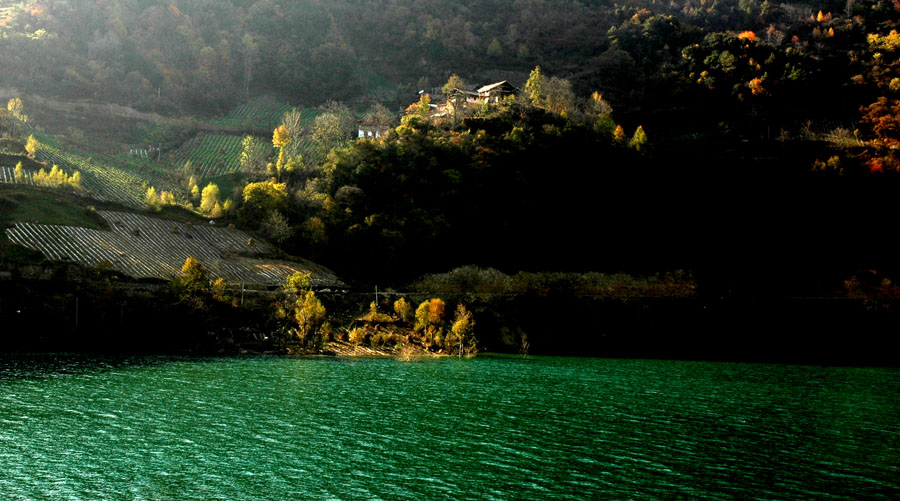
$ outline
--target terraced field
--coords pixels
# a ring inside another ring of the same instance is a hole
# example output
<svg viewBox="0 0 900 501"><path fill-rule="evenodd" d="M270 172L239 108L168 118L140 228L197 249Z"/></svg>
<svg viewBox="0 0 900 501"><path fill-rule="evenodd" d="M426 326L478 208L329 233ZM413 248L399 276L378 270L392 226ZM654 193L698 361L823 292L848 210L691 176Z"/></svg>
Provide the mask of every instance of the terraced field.
<svg viewBox="0 0 900 501"><path fill-rule="evenodd" d="M18 223L5 231L11 242L43 253L48 259L72 262L92 267L107 260L115 270L135 278L156 278L168 280L179 274L187 257L194 256L207 268L211 277L220 277L231 283L242 283L256 285L275 285L283 283L286 277L298 271L311 272L314 286L339 286L343 283L328 269L307 261L296 262L271 259L274 249L269 243L253 240L245 232L219 227L181 223L122 212L97 211L113 230L107 231L70 226Z"/></svg>
<svg viewBox="0 0 900 501"><path fill-rule="evenodd" d="M189 160L201 180L237 172L240 168L240 154L242 150L242 137L237 135L215 134L207 134L201 133L170 155L171 162L177 165L182 165Z"/></svg>
<svg viewBox="0 0 900 501"><path fill-rule="evenodd" d="M178 193L182 191L174 182L154 168L114 165L113 159L101 158L96 160L78 152L63 151L46 138L39 138L40 146L35 156L38 161L45 163L49 166L55 164L70 174L76 170L80 171L82 176L82 185L87 195L102 201L111 201L118 202L130 207L143 208L147 188L153 185L156 189Z"/></svg>
<svg viewBox="0 0 900 501"><path fill-rule="evenodd" d="M284 113L290 110L292 106L274 99L262 97L240 106L222 118L211 123L225 127L236 127L249 130L255 129L269 131L277 127Z"/></svg>
<svg viewBox="0 0 900 501"><path fill-rule="evenodd" d="M23 169L23 178L20 182L15 179L15 167L9 166L0 166L0 183L5 184L20 184L32 186L34 185L33 176L33 172L27 169Z"/></svg>

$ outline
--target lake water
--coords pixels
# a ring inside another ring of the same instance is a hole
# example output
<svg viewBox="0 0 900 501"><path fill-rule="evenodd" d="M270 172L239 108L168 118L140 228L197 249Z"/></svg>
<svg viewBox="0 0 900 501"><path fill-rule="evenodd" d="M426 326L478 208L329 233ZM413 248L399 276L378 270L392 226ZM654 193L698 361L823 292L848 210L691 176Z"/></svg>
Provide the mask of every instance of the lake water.
<svg viewBox="0 0 900 501"><path fill-rule="evenodd" d="M711 498L900 498L900 370L879 368L843 368L665 361L559 358L487 358L406 362L387 359L193 358L149 357L125 358L70 355L0 355L0 499L244 499L248 498L519 499L698 497Z"/></svg>

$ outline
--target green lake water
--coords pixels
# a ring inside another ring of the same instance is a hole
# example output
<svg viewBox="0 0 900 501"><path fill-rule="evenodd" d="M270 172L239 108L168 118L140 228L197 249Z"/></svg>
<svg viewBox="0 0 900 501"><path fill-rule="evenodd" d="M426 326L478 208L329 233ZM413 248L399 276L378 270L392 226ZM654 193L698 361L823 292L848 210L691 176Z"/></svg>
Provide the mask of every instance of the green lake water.
<svg viewBox="0 0 900 501"><path fill-rule="evenodd" d="M388 359L351 359L111 357L0 354L0 499L559 499L700 497L705 498L900 498L900 370L879 368L847 368L665 361L563 358L490 358L404 362Z"/></svg>

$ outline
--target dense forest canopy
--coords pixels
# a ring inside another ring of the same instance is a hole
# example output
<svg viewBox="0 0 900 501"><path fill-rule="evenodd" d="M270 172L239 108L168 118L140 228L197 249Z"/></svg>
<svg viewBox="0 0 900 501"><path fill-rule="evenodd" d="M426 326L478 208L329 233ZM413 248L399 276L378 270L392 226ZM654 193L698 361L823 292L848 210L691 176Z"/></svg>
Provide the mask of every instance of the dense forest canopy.
<svg viewBox="0 0 900 501"><path fill-rule="evenodd" d="M864 32L897 14L891 1L819 1L782 3L751 0L687 0L667 3L648 0L609 2L565 0L483 0L459 2L375 0L227 1L211 0L25 1L0 3L0 64L4 69L0 85L113 101L150 109L222 110L249 94L276 92L296 103L308 104L373 94L391 98L399 82L423 88L440 85L451 71L484 80L499 80L504 75L524 77L538 63L549 73L570 79L578 92L602 89L613 104L641 102L644 93L681 61L682 49L698 42L713 50L727 41L703 39L708 33L755 31L759 37L779 48L798 38L795 54L786 56L793 72L803 72L802 63L806 55L816 58L835 43L852 50L865 43ZM827 23L807 22L819 11L829 13Z"/></svg>

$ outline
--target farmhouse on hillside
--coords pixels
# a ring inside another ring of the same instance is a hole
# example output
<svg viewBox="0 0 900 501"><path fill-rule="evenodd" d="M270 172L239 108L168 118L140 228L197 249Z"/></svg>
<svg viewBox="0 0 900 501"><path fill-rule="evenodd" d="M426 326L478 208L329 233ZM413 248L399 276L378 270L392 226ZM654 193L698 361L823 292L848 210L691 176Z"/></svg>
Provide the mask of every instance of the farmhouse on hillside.
<svg viewBox="0 0 900 501"><path fill-rule="evenodd" d="M502 81L483 86L474 90L469 90L456 88L447 93L447 103L465 103L465 106L472 105L477 105L485 103L495 104L501 101L505 96L515 94L518 89L507 81Z"/></svg>
<svg viewBox="0 0 900 501"><path fill-rule="evenodd" d="M472 89L467 89L455 88L446 93L444 102L430 104L432 110L431 117L443 117L469 107L478 106L484 104L497 104L504 98L509 95L514 95L519 89L508 82L504 80Z"/></svg>

